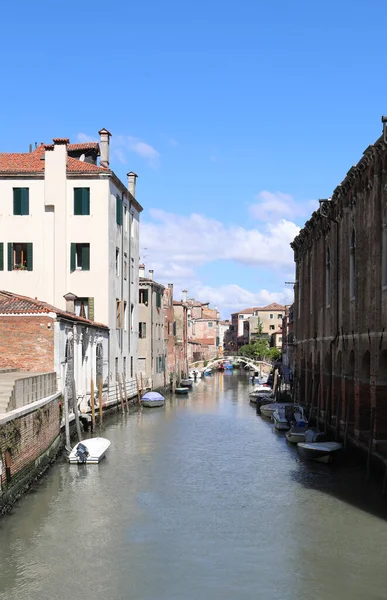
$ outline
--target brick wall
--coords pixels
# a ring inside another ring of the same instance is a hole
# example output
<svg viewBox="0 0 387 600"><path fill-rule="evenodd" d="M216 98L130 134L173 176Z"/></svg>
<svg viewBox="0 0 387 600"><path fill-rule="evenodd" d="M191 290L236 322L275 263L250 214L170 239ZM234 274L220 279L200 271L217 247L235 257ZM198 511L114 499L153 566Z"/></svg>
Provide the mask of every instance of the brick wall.
<svg viewBox="0 0 387 600"><path fill-rule="evenodd" d="M0 319L0 355L2 358L2 365L8 362L11 366L19 368L24 371L45 372L50 372L54 371L54 328L53 319L49 317L36 316L2 316Z"/></svg>
<svg viewBox="0 0 387 600"><path fill-rule="evenodd" d="M2 484L6 485L6 466L9 466L11 478L8 487L12 486L29 471L33 468L35 460L45 452L60 433L60 415L59 400L55 399L39 409L4 423L0 417L0 459L3 465Z"/></svg>

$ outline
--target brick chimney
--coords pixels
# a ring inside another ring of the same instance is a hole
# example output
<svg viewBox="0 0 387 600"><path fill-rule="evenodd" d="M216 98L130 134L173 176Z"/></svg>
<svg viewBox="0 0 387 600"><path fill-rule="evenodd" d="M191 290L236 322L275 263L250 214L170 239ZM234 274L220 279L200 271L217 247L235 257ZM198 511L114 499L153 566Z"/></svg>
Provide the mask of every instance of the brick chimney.
<svg viewBox="0 0 387 600"><path fill-rule="evenodd" d="M109 168L110 152L110 138L112 134L106 129L102 129L98 132L100 136L99 147L100 145L100 166L102 167Z"/></svg>
<svg viewBox="0 0 387 600"><path fill-rule="evenodd" d="M64 298L66 302L66 312L73 314L75 314L75 301L77 298L77 296L71 293L64 294Z"/></svg>

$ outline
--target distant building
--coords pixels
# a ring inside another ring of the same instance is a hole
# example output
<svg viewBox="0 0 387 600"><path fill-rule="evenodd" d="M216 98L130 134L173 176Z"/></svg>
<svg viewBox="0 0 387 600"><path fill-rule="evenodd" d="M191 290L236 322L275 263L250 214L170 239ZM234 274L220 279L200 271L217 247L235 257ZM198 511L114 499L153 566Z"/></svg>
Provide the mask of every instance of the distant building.
<svg viewBox="0 0 387 600"><path fill-rule="evenodd" d="M174 317L175 351L176 355L175 356L176 374L178 380L188 374L188 307L184 299L180 301L173 301Z"/></svg>
<svg viewBox="0 0 387 600"><path fill-rule="evenodd" d="M139 231L139 218L142 208L135 198L136 173L128 172L128 184L123 184L109 166L110 133L105 129L100 129L100 142L72 143L66 138L53 138L53 144L42 144L29 153L0 153L0 193L2 201L0 252L0 264L2 287L26 296L41 298L62 310L66 310L66 303L72 303L76 314L90 320L104 323L110 328L109 363L109 376L104 380L109 392L116 392L118 379L126 378L130 395L135 393L134 369L137 362L137 331Z"/></svg>
<svg viewBox="0 0 387 600"><path fill-rule="evenodd" d="M194 299L185 300L188 307L188 335L189 349L191 349L191 354L189 357L189 363L198 360L210 360L216 358L219 353L219 314L216 308L211 310L208 303L203 303Z"/></svg>
<svg viewBox="0 0 387 600"><path fill-rule="evenodd" d="M166 355L166 380L167 384L170 383L173 376L177 372L176 359L176 345L175 341L176 331L175 318L173 302L173 284L168 284L168 288L165 288L163 298L164 320L164 336Z"/></svg>
<svg viewBox="0 0 387 600"><path fill-rule="evenodd" d="M228 335L230 328L231 322L228 320L218 321L219 352L219 356L223 356L228 349Z"/></svg>
<svg viewBox="0 0 387 600"><path fill-rule="evenodd" d="M138 327L139 334L138 345L138 373L142 378L144 387L148 387L154 389L165 387L167 382L166 371L166 350L164 324L165 318L163 302L164 286L153 280L153 271L149 270L147 278L145 275L145 266L141 264L139 272L139 295L138 316L139 320Z"/></svg>
<svg viewBox="0 0 387 600"><path fill-rule="evenodd" d="M227 342L229 351L237 353L239 348L246 343L245 331L244 324L244 320L252 316L254 312L254 308L249 308L244 310L237 312L231 314L231 324Z"/></svg>

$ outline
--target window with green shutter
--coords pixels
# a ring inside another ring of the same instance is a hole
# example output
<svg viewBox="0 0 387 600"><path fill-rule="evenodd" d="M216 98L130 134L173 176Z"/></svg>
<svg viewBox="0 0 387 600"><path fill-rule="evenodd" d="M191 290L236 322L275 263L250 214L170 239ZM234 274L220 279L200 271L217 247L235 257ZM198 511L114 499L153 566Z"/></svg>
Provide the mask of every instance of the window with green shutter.
<svg viewBox="0 0 387 600"><path fill-rule="evenodd" d="M13 215L29 215L29 188L13 188Z"/></svg>
<svg viewBox="0 0 387 600"><path fill-rule="evenodd" d="M0 243L0 271L3 271L4 269L4 245L1 241Z"/></svg>
<svg viewBox="0 0 387 600"><path fill-rule="evenodd" d="M117 225L122 225L123 221L123 210L122 199L117 194L116 199L116 221Z"/></svg>
<svg viewBox="0 0 387 600"><path fill-rule="evenodd" d="M90 188L74 188L74 215L90 215Z"/></svg>
<svg viewBox="0 0 387 600"><path fill-rule="evenodd" d="M70 252L70 271L72 272L76 270L90 270L90 243L71 243Z"/></svg>
<svg viewBox="0 0 387 600"><path fill-rule="evenodd" d="M8 271L19 270L24 270L33 271L33 243L24 243L8 242Z"/></svg>

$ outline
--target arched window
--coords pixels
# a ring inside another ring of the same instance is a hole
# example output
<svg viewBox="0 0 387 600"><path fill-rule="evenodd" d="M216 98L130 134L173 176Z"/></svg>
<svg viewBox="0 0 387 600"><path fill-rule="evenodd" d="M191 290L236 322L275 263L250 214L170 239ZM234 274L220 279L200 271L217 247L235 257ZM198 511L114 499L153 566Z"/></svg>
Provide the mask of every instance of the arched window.
<svg viewBox="0 0 387 600"><path fill-rule="evenodd" d="M326 294L326 306L328 307L330 306L331 290L331 270L330 251L329 246L326 251L326 262L325 266L326 280L325 290Z"/></svg>
<svg viewBox="0 0 387 600"><path fill-rule="evenodd" d="M356 241L355 230L353 229L352 231L350 245L350 253L349 286L349 291L350 299L354 299L356 291L355 287L356 269Z"/></svg>

